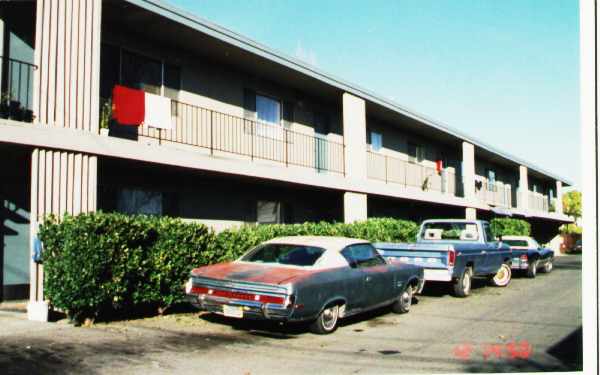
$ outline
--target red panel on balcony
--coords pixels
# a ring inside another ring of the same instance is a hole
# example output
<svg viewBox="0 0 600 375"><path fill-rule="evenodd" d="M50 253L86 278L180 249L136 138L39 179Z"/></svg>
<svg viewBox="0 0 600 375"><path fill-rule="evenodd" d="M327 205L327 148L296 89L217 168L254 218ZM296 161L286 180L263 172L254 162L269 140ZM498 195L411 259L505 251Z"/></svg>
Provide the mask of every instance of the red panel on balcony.
<svg viewBox="0 0 600 375"><path fill-rule="evenodd" d="M122 86L116 85L113 90L113 104L112 113L115 120L122 125L127 125L138 126L144 121L145 113L145 91L132 89Z"/></svg>

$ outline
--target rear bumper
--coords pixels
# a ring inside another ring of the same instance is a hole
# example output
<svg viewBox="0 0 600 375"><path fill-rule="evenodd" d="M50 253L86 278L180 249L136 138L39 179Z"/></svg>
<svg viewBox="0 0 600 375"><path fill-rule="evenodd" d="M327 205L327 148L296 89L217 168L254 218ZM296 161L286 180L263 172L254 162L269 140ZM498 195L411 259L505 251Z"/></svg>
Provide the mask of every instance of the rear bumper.
<svg viewBox="0 0 600 375"><path fill-rule="evenodd" d="M224 315L224 306L234 306L241 307L243 311L243 318L268 320L283 321L288 321L292 318L293 308L291 307L287 308L283 305L251 301L228 299L230 298L217 297L203 294L199 295L193 294L187 294L186 299L194 306L204 311Z"/></svg>
<svg viewBox="0 0 600 375"><path fill-rule="evenodd" d="M512 261L511 265L511 269L516 270L521 270L528 269L529 265L528 262L524 262L519 259L521 258L513 258Z"/></svg>
<svg viewBox="0 0 600 375"><path fill-rule="evenodd" d="M449 269L424 269L424 279L427 281L443 281L447 282L452 280L453 276L453 270Z"/></svg>

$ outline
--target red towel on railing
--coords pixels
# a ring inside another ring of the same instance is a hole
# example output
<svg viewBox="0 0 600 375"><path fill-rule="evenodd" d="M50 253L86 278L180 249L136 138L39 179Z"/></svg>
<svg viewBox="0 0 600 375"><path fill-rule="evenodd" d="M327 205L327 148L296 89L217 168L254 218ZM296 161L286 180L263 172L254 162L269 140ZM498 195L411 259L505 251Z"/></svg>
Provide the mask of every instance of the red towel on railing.
<svg viewBox="0 0 600 375"><path fill-rule="evenodd" d="M123 125L128 125L139 126L144 121L145 113L145 93L141 90L131 89L120 85L116 85L113 90L112 115L117 122Z"/></svg>

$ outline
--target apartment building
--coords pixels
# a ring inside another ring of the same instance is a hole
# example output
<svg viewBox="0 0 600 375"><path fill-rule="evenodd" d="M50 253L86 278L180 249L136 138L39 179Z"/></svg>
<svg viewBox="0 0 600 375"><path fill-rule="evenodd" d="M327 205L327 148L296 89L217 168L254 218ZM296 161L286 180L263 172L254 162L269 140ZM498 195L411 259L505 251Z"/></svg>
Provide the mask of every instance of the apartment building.
<svg viewBox="0 0 600 375"><path fill-rule="evenodd" d="M441 124L368 91L158 0L38 0L0 3L1 66L0 153L4 159L0 171L0 194L3 200L0 269L1 299L30 297L32 309L43 308L43 266L31 261L31 249L39 223L46 214L80 213L98 210L170 215L204 222L218 230L247 223L290 223L308 221L352 221L381 216L419 220L431 217L528 217L538 238L550 237L568 218L561 213L561 189L571 184L564 179ZM112 119L113 89L117 85L169 99L171 124L167 129L148 126L123 126Z"/></svg>

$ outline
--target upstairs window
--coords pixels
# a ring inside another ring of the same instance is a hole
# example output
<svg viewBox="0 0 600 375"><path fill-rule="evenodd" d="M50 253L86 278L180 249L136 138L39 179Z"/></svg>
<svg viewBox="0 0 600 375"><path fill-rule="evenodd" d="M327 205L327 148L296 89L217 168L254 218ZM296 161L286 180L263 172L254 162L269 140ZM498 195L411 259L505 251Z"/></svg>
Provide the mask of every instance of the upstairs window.
<svg viewBox="0 0 600 375"><path fill-rule="evenodd" d="M496 177L495 171L491 169L487 169L487 178L488 180L487 185L488 183L487 190L490 191L495 191Z"/></svg>
<svg viewBox="0 0 600 375"><path fill-rule="evenodd" d="M379 151L382 147L382 135L379 133L371 131L370 134L371 150L374 151Z"/></svg>
<svg viewBox="0 0 600 375"><path fill-rule="evenodd" d="M279 101L272 98L256 94L256 111L257 119L262 123L272 124L277 125L281 125L281 104Z"/></svg>
<svg viewBox="0 0 600 375"><path fill-rule="evenodd" d="M424 159L424 154L425 154L423 146L415 143L409 142L408 145L408 161L412 163L422 162Z"/></svg>
<svg viewBox="0 0 600 375"><path fill-rule="evenodd" d="M122 63L121 80L122 84L128 87L139 89L149 93L159 95L161 94L162 76L162 65L160 61L152 59L126 51L122 51Z"/></svg>

